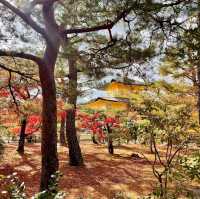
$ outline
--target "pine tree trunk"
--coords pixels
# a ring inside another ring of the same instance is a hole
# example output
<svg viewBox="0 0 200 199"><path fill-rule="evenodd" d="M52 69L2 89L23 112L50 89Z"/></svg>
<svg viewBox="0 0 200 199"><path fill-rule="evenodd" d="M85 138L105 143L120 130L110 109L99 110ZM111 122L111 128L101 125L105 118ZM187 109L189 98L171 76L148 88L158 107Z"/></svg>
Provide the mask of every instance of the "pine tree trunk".
<svg viewBox="0 0 200 199"><path fill-rule="evenodd" d="M41 191L49 188L49 184L51 180L51 176L58 170L58 166L57 143L57 114L56 93L56 89L54 75L54 68L57 57L57 51L50 46L47 46L46 52L44 58L44 64L39 67L39 72L42 90L43 99L42 108L42 122L41 145L42 163L41 176L40 189Z"/></svg>
<svg viewBox="0 0 200 199"><path fill-rule="evenodd" d="M198 119L200 125L200 63L198 60L197 71L197 103L198 115ZM200 29L200 11L198 13L198 29ZM200 9L200 0L198 0L198 8ZM200 57L200 51L199 49L197 53L198 57Z"/></svg>
<svg viewBox="0 0 200 199"><path fill-rule="evenodd" d="M96 140L95 135L92 135L92 140L93 144L98 144L98 142Z"/></svg>
<svg viewBox="0 0 200 199"><path fill-rule="evenodd" d="M71 108L70 107L68 111L67 109L66 120L66 135L68 144L69 152L69 164L75 166L79 166L83 165L83 159L77 136L75 122L76 103L77 97L77 76L76 59L72 54L69 58L68 56L69 70L69 78L68 103L70 104Z"/></svg>
<svg viewBox="0 0 200 199"><path fill-rule="evenodd" d="M66 146L65 130L65 125L66 119L65 115L63 118L61 115L61 119L60 134L60 142L61 146Z"/></svg>
<svg viewBox="0 0 200 199"><path fill-rule="evenodd" d="M66 127L67 137L69 152L69 164L73 166L79 166L83 165L83 160L80 147L79 144L76 134L75 119L75 109L69 109L68 111L67 109L66 123Z"/></svg>
<svg viewBox="0 0 200 199"><path fill-rule="evenodd" d="M197 103L198 115L198 120L200 125L200 65L198 66L197 67ZM200 56L200 53L199 54Z"/></svg>
<svg viewBox="0 0 200 199"><path fill-rule="evenodd" d="M198 99L197 101L199 102L197 102L198 116L198 121L200 125L200 86L198 84L198 95L197 93L198 97L197 95Z"/></svg>
<svg viewBox="0 0 200 199"><path fill-rule="evenodd" d="M48 187L51 177L51 175L55 173L58 169L57 145L57 120L56 95L56 91L55 82L53 76L53 74L49 71L47 72L48 68L47 70L40 70L40 75L42 80L41 82L43 98L42 110L42 133L41 138L42 140L41 145L42 161L41 182L40 189L43 190L48 189Z"/></svg>
<svg viewBox="0 0 200 199"><path fill-rule="evenodd" d="M41 84L43 100L42 107L42 123L41 144L42 166L41 171L40 190L42 191L46 189L49 189L49 185L52 180L52 175L57 171L59 166L57 150L57 114L56 91L56 87L54 73L56 63L59 51L60 45L61 47L62 38L55 19L54 6L54 1L46 1L43 3L42 10L43 16L46 33L48 34L48 40L46 40L46 47L42 62L39 66L39 73Z"/></svg>
<svg viewBox="0 0 200 199"><path fill-rule="evenodd" d="M109 139L108 144L108 150L110 154L114 154L114 152L113 143L111 139Z"/></svg>
<svg viewBox="0 0 200 199"><path fill-rule="evenodd" d="M112 138L111 134L112 132L110 127L107 123L106 127L107 125L108 139L108 151L110 154L114 154L114 150Z"/></svg>
<svg viewBox="0 0 200 199"><path fill-rule="evenodd" d="M19 140L18 147L17 151L21 154L24 154L24 150L25 138L25 132L26 128L27 120L26 118L23 118L21 122L20 139L19 137Z"/></svg>
<svg viewBox="0 0 200 199"><path fill-rule="evenodd" d="M42 115L42 141L41 145L42 161L41 183L41 190L48 189L48 187L51 177L51 175L55 173L58 169L57 145L57 126L56 105L56 91L54 79L53 74L45 72L44 70L45 73L40 74L45 79L42 82L43 102L42 106L43 110Z"/></svg>

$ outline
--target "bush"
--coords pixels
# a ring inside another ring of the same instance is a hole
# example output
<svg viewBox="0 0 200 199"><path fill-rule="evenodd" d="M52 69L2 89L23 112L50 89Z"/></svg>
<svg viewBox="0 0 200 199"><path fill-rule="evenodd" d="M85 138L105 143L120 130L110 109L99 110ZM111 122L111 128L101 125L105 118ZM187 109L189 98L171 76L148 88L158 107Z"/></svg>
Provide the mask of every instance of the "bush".
<svg viewBox="0 0 200 199"><path fill-rule="evenodd" d="M0 198L3 199L27 199L27 197L25 191L25 184L19 180L19 179L16 172L11 175L6 177L7 176L0 176L0 184L3 185L4 185L4 192L3 190L0 194ZM58 183L61 176L60 172L56 172L52 177L49 187L49 189L38 193L30 199L64 199L65 197L65 193L58 190Z"/></svg>
<svg viewBox="0 0 200 199"><path fill-rule="evenodd" d="M199 181L200 181L200 153L195 153L197 154L194 154L188 157L189 156L182 157L180 160L180 165L182 166L183 172L189 176L191 180L195 179Z"/></svg>
<svg viewBox="0 0 200 199"><path fill-rule="evenodd" d="M62 175L60 172L56 172L55 174L50 177L52 177L49 185L49 189L41 192L37 194L33 197L31 198L34 199L64 199L65 195L65 193L63 192L59 192L58 187L58 185L60 178Z"/></svg>
<svg viewBox="0 0 200 199"><path fill-rule="evenodd" d="M128 196L127 195L125 192L120 191L116 193L115 193L114 197L111 199L132 199Z"/></svg>
<svg viewBox="0 0 200 199"><path fill-rule="evenodd" d="M1 179L1 184L5 190L1 192L0 197L0 198L5 199L10 199L8 198L15 199L25 199L27 198L25 192L25 187L24 182L21 182L17 176L17 173L13 173L13 174L6 177L7 176L2 176Z"/></svg>

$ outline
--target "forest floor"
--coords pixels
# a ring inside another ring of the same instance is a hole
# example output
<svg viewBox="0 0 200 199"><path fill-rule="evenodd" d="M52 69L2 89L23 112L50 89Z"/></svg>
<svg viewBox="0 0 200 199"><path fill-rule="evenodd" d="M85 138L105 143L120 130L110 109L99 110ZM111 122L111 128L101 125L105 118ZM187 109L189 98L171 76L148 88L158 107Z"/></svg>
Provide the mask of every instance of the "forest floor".
<svg viewBox="0 0 200 199"><path fill-rule="evenodd" d="M131 198L137 198L137 196L145 195L151 192L153 187L155 187L156 181L152 173L151 163L144 159L135 159L131 157L131 153L142 153L151 160L153 156L150 153L147 147L140 145L132 144L115 147L115 155L112 156L108 154L107 149L105 145L95 145L90 142L82 141L81 147L85 162L85 166L77 168L68 165L68 149L65 147L58 147L60 165L59 170L64 174L60 181L60 189L67 193L67 199L77 199L81 197L96 199L107 199L112 198L114 194L120 191L128 193ZM16 144L7 144L6 147L3 159L0 164L0 175L9 175L16 171L20 179L25 182L27 195L31 196L37 192L39 188L40 172L40 161L41 157L40 148L40 144L27 144L25 148L25 154L21 157L16 151Z"/></svg>

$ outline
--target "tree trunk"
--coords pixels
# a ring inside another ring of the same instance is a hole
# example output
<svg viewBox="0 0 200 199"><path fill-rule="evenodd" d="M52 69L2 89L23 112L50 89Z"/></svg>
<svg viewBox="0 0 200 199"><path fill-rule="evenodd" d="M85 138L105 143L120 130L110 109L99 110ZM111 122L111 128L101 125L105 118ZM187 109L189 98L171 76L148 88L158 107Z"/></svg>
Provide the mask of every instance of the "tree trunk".
<svg viewBox="0 0 200 199"><path fill-rule="evenodd" d="M198 61L197 70L197 85L198 83L197 88L197 99L198 97L197 101L198 117L199 125L200 123L200 61ZM200 11L198 13L198 29L200 29ZM200 9L200 0L198 0L198 8ZM198 50L198 57L200 57L200 50Z"/></svg>
<svg viewBox="0 0 200 199"><path fill-rule="evenodd" d="M114 154L114 150L112 138L111 134L112 132L110 127L107 123L106 127L107 125L108 139L108 151L110 154Z"/></svg>
<svg viewBox="0 0 200 199"><path fill-rule="evenodd" d="M43 100L42 107L42 127L41 144L42 164L41 173L40 190L42 191L46 189L49 189L49 185L52 180L52 176L58 169L59 164L58 160L57 149L57 113L56 92L56 88L54 74L55 66L57 58L61 44L62 39L60 34L58 25L56 23L54 11L54 1L50 1L44 2L42 9L43 17L44 19L45 29L48 35L48 40L46 40L46 47L42 62L39 66L39 73L41 84Z"/></svg>
<svg viewBox="0 0 200 199"><path fill-rule="evenodd" d="M58 51L56 51L49 46L48 46L46 50L46 52L44 58L45 63L41 66L39 68L39 72L42 90L43 99L42 108L42 124L41 143L42 165L41 176L40 189L41 191L47 189L51 180L51 175L55 173L58 169L57 143L57 116L56 93L56 89L54 77L54 68L57 56Z"/></svg>
<svg viewBox="0 0 200 199"><path fill-rule="evenodd" d="M92 140L93 144L98 144L98 142L96 140L95 135L92 135Z"/></svg>
<svg viewBox="0 0 200 199"><path fill-rule="evenodd" d="M108 142L108 150L110 154L114 154L114 151L112 139L109 139Z"/></svg>
<svg viewBox="0 0 200 199"><path fill-rule="evenodd" d="M154 152L153 147L154 136L152 132L150 134L150 144L149 142L150 146L150 151L153 155Z"/></svg>
<svg viewBox="0 0 200 199"><path fill-rule="evenodd" d="M65 127L66 117L64 116L65 117L61 116L61 120L60 133L60 143L62 146L66 146L65 129Z"/></svg>
<svg viewBox="0 0 200 199"><path fill-rule="evenodd" d="M68 102L71 107L67 110L66 119L66 135L68 143L69 153L69 164L75 166L79 166L83 165L83 158L81 152L81 151L77 137L75 122L76 103L77 97L77 76L76 59L72 54L69 58L68 56L69 70L69 79L68 98Z"/></svg>
<svg viewBox="0 0 200 199"><path fill-rule="evenodd" d="M67 109L66 124L67 137L69 152L69 164L73 166L79 166L83 165L83 160L80 147L79 144L76 134L75 121L75 109L69 109L68 111Z"/></svg>
<svg viewBox="0 0 200 199"><path fill-rule="evenodd" d="M42 140L41 145L42 161L41 182L40 189L43 190L48 189L48 187L51 177L51 175L55 173L58 169L57 145L57 118L56 95L56 91L55 82L53 76L53 74L49 71L47 72L46 70L42 69L40 72L42 91L43 96L42 111L42 134L41 136Z"/></svg>
<svg viewBox="0 0 200 199"><path fill-rule="evenodd" d="M197 68L197 102L198 116L198 121L200 125L200 65L198 65Z"/></svg>
<svg viewBox="0 0 200 199"><path fill-rule="evenodd" d="M21 154L24 154L24 150L25 138L25 132L26 128L27 120L26 118L23 118L21 122L20 139L19 137L19 140L18 147L17 151Z"/></svg>

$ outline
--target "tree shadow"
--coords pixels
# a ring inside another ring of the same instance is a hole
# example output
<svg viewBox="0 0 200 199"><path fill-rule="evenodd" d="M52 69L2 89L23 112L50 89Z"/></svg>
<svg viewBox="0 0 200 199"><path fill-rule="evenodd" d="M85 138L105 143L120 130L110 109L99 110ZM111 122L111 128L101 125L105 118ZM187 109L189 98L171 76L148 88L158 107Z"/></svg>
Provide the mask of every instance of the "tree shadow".
<svg viewBox="0 0 200 199"><path fill-rule="evenodd" d="M92 193L92 195L95 195L95 198L99 198L103 197L107 198L111 198L114 192L121 191L130 192L134 192L138 195L142 195L146 194L152 190L152 184L156 182L153 178L149 162L145 160L133 160L129 158L122 156L118 154L111 156L107 154L101 153L96 153L94 154L85 154L85 167L77 168L70 167L65 163L60 165L60 169L62 173L67 174L65 177L65 174L61 180L60 187L65 190L69 192L72 190L79 190L77 194L81 194L83 196L88 197L88 194ZM143 167L150 168L149 170ZM71 183L65 183L69 181ZM81 195L76 195L77 197Z"/></svg>
<svg viewBox="0 0 200 199"><path fill-rule="evenodd" d="M73 167L68 165L68 149L65 147L58 147L59 154L60 166L59 170L64 174L60 182L60 189L68 193L67 198L76 198L83 196L87 198L91 195L92 198L112 198L113 194L118 191L133 192L138 195L144 195L151 192L154 181L149 162L143 159L137 160L132 159L123 151L115 151L120 152L112 156L112 155L107 154L107 150L106 146L86 145L85 144L81 146L85 162L85 167ZM28 145L25 150L25 154L18 157L17 161L8 162L7 164L3 164L3 169L9 168L7 174L17 172L21 180L25 182L27 195L28 197L32 196L39 190L40 170L41 153L39 144L35 145ZM15 152L16 148L12 145L10 151ZM130 151L126 153L130 153ZM4 169L3 173L5 173ZM1 175L1 168L0 173Z"/></svg>

